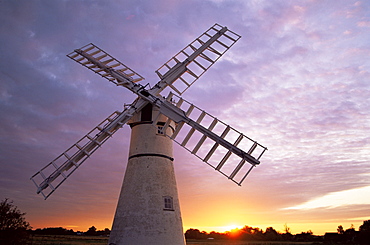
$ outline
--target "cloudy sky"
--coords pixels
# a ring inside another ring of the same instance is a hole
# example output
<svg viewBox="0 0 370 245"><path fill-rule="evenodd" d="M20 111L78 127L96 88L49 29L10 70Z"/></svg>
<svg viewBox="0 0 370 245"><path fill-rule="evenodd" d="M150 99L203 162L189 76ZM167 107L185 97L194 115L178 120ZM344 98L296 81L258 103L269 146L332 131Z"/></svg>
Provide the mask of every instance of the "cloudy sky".
<svg viewBox="0 0 370 245"><path fill-rule="evenodd" d="M9 198L23 211L33 228L62 227L77 230L86 230L93 225L99 229L110 228L127 160L130 132L129 126L124 127L73 174L48 200L44 201L29 178L37 171L69 147L115 110L122 110L124 105L132 102L135 97L129 90L113 85L65 56L72 51L92 42L146 78L142 83L153 85L159 80L154 71L216 22L243 36L226 54L182 96L189 101L266 146L269 150L241 187L236 185L177 145L174 150L175 164L184 228L223 231L231 227L247 225L262 228L272 226L282 232L286 223L293 233L311 230L316 234L333 231L341 224L346 230L352 223L357 230L364 220L370 219L370 15L369 1L335 0L298 0L294 1L240 0L114 0L103 1L93 0L43 0L0 0L0 168L0 199Z"/></svg>

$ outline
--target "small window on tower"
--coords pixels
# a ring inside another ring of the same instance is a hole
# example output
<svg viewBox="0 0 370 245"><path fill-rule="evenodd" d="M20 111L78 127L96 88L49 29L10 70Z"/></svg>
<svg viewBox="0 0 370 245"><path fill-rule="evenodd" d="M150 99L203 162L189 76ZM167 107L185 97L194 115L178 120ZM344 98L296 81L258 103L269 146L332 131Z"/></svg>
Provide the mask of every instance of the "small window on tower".
<svg viewBox="0 0 370 245"><path fill-rule="evenodd" d="M157 125L157 134L161 135L165 135L164 132L164 124L166 123L162 122L158 122Z"/></svg>
<svg viewBox="0 0 370 245"><path fill-rule="evenodd" d="M162 210L173 211L174 211L173 202L173 198L169 196L165 196L163 197L164 201L164 209Z"/></svg>

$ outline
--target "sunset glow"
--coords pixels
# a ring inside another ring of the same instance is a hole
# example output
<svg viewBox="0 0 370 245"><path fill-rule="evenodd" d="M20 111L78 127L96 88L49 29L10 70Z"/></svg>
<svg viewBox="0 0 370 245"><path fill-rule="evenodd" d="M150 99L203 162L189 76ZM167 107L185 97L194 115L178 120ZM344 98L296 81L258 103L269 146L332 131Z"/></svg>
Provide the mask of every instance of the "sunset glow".
<svg viewBox="0 0 370 245"><path fill-rule="evenodd" d="M218 227L217 231L218 230L220 232L225 232L227 231L234 232L241 228L242 228L242 226L234 225L228 225L226 226Z"/></svg>
<svg viewBox="0 0 370 245"><path fill-rule="evenodd" d="M342 206L355 205L370 205L370 186L363 187L349 190L330 193L326 195L309 201L304 203L297 206L286 208L287 209L304 209L327 208L334 208Z"/></svg>
<svg viewBox="0 0 370 245"><path fill-rule="evenodd" d="M55 1L2 1L0 12L0 81L0 199L9 198L23 212L33 228L58 227L83 231L94 225L99 230L111 227L127 162L131 128L125 125L84 163L45 201L38 195L30 177L77 141L114 111L122 109L136 98L130 91L109 82L66 57L68 53L89 43L95 44L144 77L140 83L152 87L160 80L154 71L210 27L218 23L243 37L181 96L195 105L268 148L261 161L248 176L242 186L238 186L178 145L174 144L174 163L184 231L191 228L207 231L225 232L249 226L264 229L271 227L283 233L285 223L294 234L311 230L317 235L336 231L340 224L346 229L353 224L356 229L369 217L370 191L370 42L370 2L361 0L295 1L210 0L106 1Z"/></svg>

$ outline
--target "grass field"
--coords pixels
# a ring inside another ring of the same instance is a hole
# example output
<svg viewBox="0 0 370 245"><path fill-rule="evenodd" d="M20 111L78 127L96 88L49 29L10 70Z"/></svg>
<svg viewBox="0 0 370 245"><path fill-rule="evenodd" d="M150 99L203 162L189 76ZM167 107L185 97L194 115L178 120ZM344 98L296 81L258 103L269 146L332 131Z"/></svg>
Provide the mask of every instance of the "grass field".
<svg viewBox="0 0 370 245"><path fill-rule="evenodd" d="M104 245L102 244L107 245L108 243L108 238L106 237L94 236L88 236L66 235L35 235L32 239L32 245Z"/></svg>
<svg viewBox="0 0 370 245"><path fill-rule="evenodd" d="M108 245L108 237L91 236L57 235L34 235L32 239L32 245L104 245ZM307 243L302 242L298 243L288 242L258 242L236 241L231 241L209 240L188 240L186 244L189 245L308 245L313 244L309 242Z"/></svg>

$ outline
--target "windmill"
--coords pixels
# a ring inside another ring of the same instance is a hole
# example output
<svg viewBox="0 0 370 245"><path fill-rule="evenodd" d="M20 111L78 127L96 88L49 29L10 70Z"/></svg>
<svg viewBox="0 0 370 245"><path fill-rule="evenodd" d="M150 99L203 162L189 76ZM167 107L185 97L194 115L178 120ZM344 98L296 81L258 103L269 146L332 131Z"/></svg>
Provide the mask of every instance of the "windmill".
<svg viewBox="0 0 370 245"><path fill-rule="evenodd" d="M130 105L125 106L124 110L114 112L88 133L64 152L31 177L39 192L46 199L88 158L119 129L128 123L132 127L128 162L114 219L109 244L172 244L185 244L173 164L172 141L174 141L235 183L240 186L252 169L259 164L259 160L267 148L248 137L182 98L179 96L184 92L226 52L241 36L218 24L215 24L178 53L156 71L160 79L151 89L138 83L144 78L92 43L74 51L67 56L115 84L127 88L138 96ZM165 98L159 93L169 91Z"/></svg>

